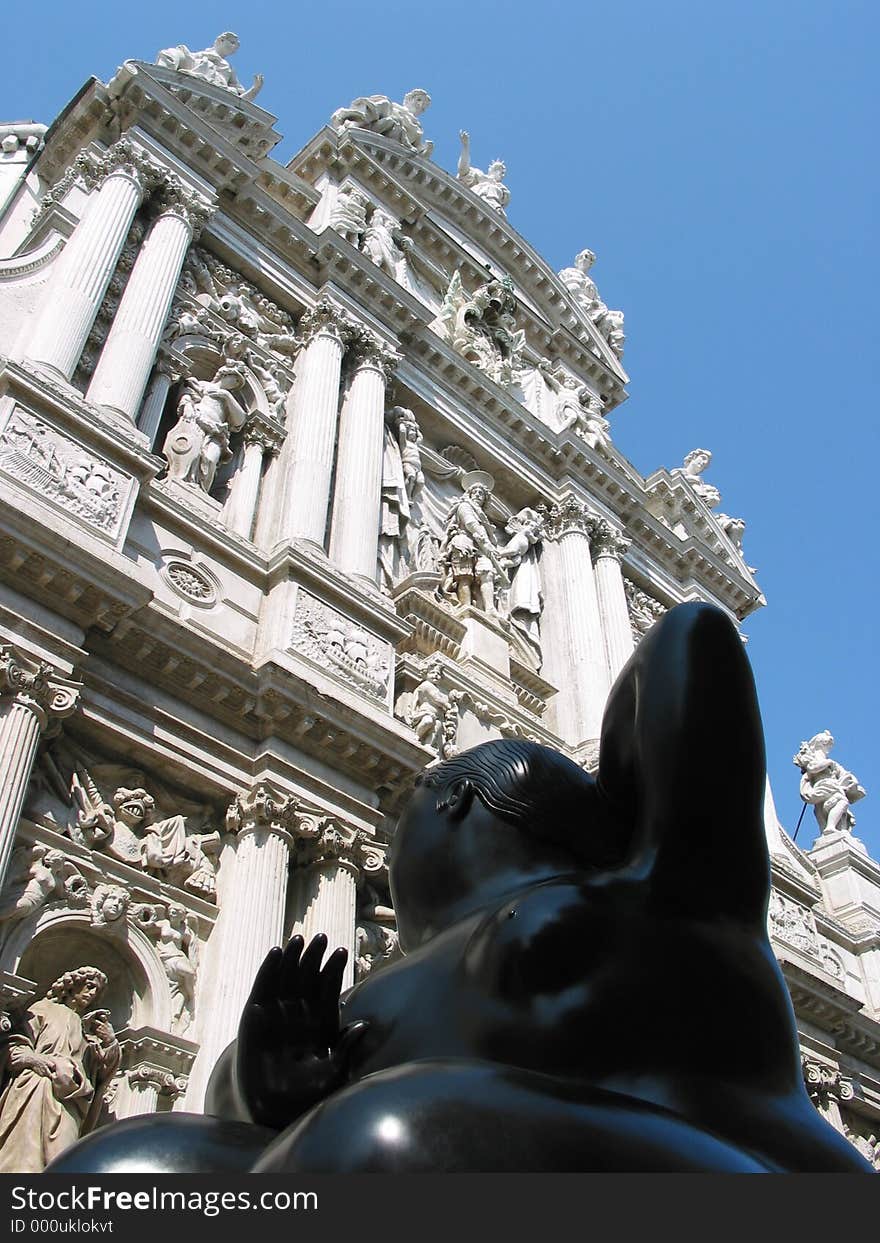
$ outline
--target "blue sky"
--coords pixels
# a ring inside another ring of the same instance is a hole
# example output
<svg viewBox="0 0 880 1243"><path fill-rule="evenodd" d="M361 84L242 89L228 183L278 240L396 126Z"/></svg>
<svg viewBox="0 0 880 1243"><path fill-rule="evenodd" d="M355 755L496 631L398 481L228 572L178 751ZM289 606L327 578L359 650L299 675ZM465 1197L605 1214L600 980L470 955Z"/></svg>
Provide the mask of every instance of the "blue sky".
<svg viewBox="0 0 880 1243"><path fill-rule="evenodd" d="M880 858L880 780L873 710L878 691L874 620L878 605L874 475L878 467L876 292L880 286L874 230L878 195L876 64L880 13L876 0L629 1L625 4L452 2L430 5L343 0L318 5L165 3L141 6L43 3L33 51L17 40L0 84L0 116L50 121L92 73L106 81L125 58L152 60L159 48L182 42L200 48L231 27L243 43L234 63L243 82L261 70L267 79L259 103L279 117L280 159L294 152L340 106L359 94L382 92L397 98L416 84L430 90L434 103L423 119L439 164L454 170L461 127L471 131L474 164L505 158L512 195L509 221L558 269L586 245L598 254L594 274L605 302L625 310L631 398L613 418L614 440L642 472L677 464L697 444L715 453L707 478L721 490L723 511L746 518L745 546L769 605L745 624L764 716L770 770L780 817L792 831L801 809L792 757L801 739L828 727L837 738L836 758L859 776L869 795L857 808L857 833ZM798 841L808 846L814 834L808 811Z"/></svg>

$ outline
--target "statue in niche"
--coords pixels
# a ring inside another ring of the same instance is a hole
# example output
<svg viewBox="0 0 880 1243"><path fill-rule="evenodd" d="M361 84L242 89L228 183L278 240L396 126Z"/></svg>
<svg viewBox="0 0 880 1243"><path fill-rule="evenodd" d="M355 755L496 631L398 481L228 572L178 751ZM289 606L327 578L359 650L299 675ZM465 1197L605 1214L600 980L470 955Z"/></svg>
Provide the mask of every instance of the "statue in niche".
<svg viewBox="0 0 880 1243"><path fill-rule="evenodd" d="M246 101L254 100L262 88L264 80L262 74L256 74L251 88L245 88L238 80L237 75L227 59L240 49L240 41L235 33L229 31L220 33L211 47L192 52L185 44L159 51L155 62L157 66L174 70L202 79L212 85L226 90Z"/></svg>
<svg viewBox="0 0 880 1243"><path fill-rule="evenodd" d="M401 285L408 289L407 272L407 253L413 250L413 244L411 239L402 234L399 223L393 216L382 208L376 207L373 211L363 236L362 253Z"/></svg>
<svg viewBox="0 0 880 1243"><path fill-rule="evenodd" d="M511 539L498 550L498 559L510 577L510 586L505 595L505 610L512 624L521 635L540 665L540 618L543 606L543 595L537 553L546 513L538 509L524 508L510 518L504 529Z"/></svg>
<svg viewBox="0 0 880 1243"><path fill-rule="evenodd" d="M287 398L288 384L283 378L279 368L264 364L252 351L248 351L246 356L248 365L260 381L274 417L283 423Z"/></svg>
<svg viewBox="0 0 880 1243"><path fill-rule="evenodd" d="M764 822L764 743L753 678L737 631L721 609L690 602L670 611L636 649L611 690L603 721L597 779L551 748L513 738L484 743L423 772L400 817L389 855L390 888L403 957L340 996L347 952L338 948L326 958L326 936L269 950L243 1010L237 1039L221 1057L208 1090L205 1116L158 1115L128 1120L88 1138L52 1171L104 1172L125 1150L127 1169L210 1170L219 1162L260 1173L455 1172L870 1172L870 1165L814 1108L804 1086L794 1013L766 932L770 871Z"/></svg>
<svg viewBox="0 0 880 1243"><path fill-rule="evenodd" d="M100 849L121 862L154 874L210 901L216 901L216 869L212 856L220 849L219 833L188 833L183 814L157 820L155 799L144 789L120 787L115 791L111 807L103 798L88 774L74 771L72 791L77 810L76 819L67 827L71 838L90 849Z"/></svg>
<svg viewBox="0 0 880 1243"><path fill-rule="evenodd" d="M218 466L231 459L230 436L243 427L248 415L232 394L243 388L245 381L244 367L239 362L227 362L220 366L212 380L187 379L178 404L178 422L168 431L162 451L168 463L168 478L197 487L208 495L214 483Z"/></svg>
<svg viewBox="0 0 880 1243"><path fill-rule="evenodd" d="M117 884L102 883L97 885L92 893L90 900L91 925L94 929L113 932L124 932L126 925L125 917L129 907L131 895L128 889Z"/></svg>
<svg viewBox="0 0 880 1243"><path fill-rule="evenodd" d="M413 412L405 407L395 406L388 413L385 424L382 481L382 506L378 556L382 589L389 594L398 580L400 565L409 563L412 558L410 543L410 528L414 500L424 484L420 448L423 438Z"/></svg>
<svg viewBox="0 0 880 1243"><path fill-rule="evenodd" d="M508 387L519 374L525 340L524 331L516 328L515 312L518 307L510 278L492 278L470 295L464 290L459 270L455 270L439 313L430 326L441 338L449 342L456 351L500 385Z"/></svg>
<svg viewBox="0 0 880 1243"><path fill-rule="evenodd" d="M185 1036L192 1028L195 1012L195 984L198 965L198 921L178 904L138 904L132 912L136 925L156 943L156 949L169 983L172 1005L171 1031Z"/></svg>
<svg viewBox="0 0 880 1243"><path fill-rule="evenodd" d="M40 842L18 847L13 853L8 877L0 897L0 921L11 921L26 918L50 902L60 900L75 909L83 908L89 904L88 882L73 862L59 850L48 848Z"/></svg>
<svg viewBox="0 0 880 1243"><path fill-rule="evenodd" d="M426 91L417 88L407 92L402 103L397 103L382 95L356 98L347 108L340 108L333 113L330 124L333 128L343 131L349 128L363 128L395 140L415 153L429 157L433 150L433 143L424 140L422 125L419 118L430 105L431 97Z"/></svg>
<svg viewBox="0 0 880 1243"><path fill-rule="evenodd" d="M495 598L496 585L509 586L509 580L501 561L492 526L484 511L494 485L492 476L482 471L470 471L462 477L464 496L454 504L448 516L439 560L443 577L440 589L442 595L462 606L477 605L490 616L496 613Z"/></svg>
<svg viewBox="0 0 880 1243"><path fill-rule="evenodd" d="M839 831L851 832L856 821L850 805L865 796L866 792L852 773L830 758L829 753L834 745L834 737L826 730L803 742L792 762L801 770L800 795L803 801L813 806L821 834L829 834Z"/></svg>
<svg viewBox="0 0 880 1243"><path fill-rule="evenodd" d="M426 671L423 681L415 688L411 705L408 714L408 722L421 743L442 755L445 716L450 704L450 694L441 689L439 684L442 677L442 667L434 666Z"/></svg>
<svg viewBox="0 0 880 1243"><path fill-rule="evenodd" d="M597 287L589 274L596 258L595 253L586 248L577 254L573 266L562 269L558 274L561 281L569 291L578 305L599 330L617 356L622 357L625 340L623 311L610 310L599 295Z"/></svg>
<svg viewBox="0 0 880 1243"><path fill-rule="evenodd" d="M357 248L367 228L366 216L370 201L366 194L355 186L340 188L330 215L329 224L339 235Z"/></svg>
<svg viewBox="0 0 880 1243"><path fill-rule="evenodd" d="M6 1084L0 1099L0 1173L37 1173L97 1122L103 1088L118 1065L121 1052L106 1010L93 1010L108 982L105 974L90 965L66 972L50 986L44 998L31 1004L9 1038L6 1059Z"/></svg>
<svg viewBox="0 0 880 1243"><path fill-rule="evenodd" d="M467 130L460 131L461 151L458 163L457 178L474 193L503 216L511 196L509 188L502 183L507 169L502 160L493 160L486 171L472 166L470 160L470 138Z"/></svg>

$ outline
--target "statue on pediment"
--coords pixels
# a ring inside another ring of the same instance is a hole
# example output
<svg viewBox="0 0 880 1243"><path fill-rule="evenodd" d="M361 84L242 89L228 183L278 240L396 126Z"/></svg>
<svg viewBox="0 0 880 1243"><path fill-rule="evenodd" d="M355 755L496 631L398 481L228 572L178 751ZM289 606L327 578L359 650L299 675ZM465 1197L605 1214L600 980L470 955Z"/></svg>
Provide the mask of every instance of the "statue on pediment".
<svg viewBox="0 0 880 1243"><path fill-rule="evenodd" d="M698 448L690 452L685 458L680 471L698 497L712 510L716 510L722 500L717 488L705 481L701 476L711 463L712 453L708 449ZM736 518L721 512L715 512L714 517L737 551L742 554L742 546L745 523L742 518Z"/></svg>
<svg viewBox="0 0 880 1243"><path fill-rule="evenodd" d="M240 44L238 37L232 32L226 31L217 36L212 46L198 51L191 51L185 44L159 51L155 62L157 66L174 70L203 80L211 85L227 90L245 101L253 101L263 86L263 74L256 74L251 88L245 88L239 81L235 72L227 59L239 50Z"/></svg>
<svg viewBox="0 0 880 1243"><path fill-rule="evenodd" d="M624 325L624 313L619 310L610 310L601 298L595 283L589 274L596 258L595 253L585 248L575 257L574 265L562 269L558 274L560 280L571 294L577 304L600 332L616 355L622 357L625 340Z"/></svg>
<svg viewBox="0 0 880 1243"><path fill-rule="evenodd" d="M866 792L855 776L830 757L829 753L834 745L834 737L826 730L802 743L792 762L801 770L800 795L805 803L812 805L821 834L830 834L839 830L851 832L856 822L850 805L864 797Z"/></svg>
<svg viewBox="0 0 880 1243"><path fill-rule="evenodd" d="M433 143L424 139L423 130L419 117L430 105L431 97L425 90L417 88L407 92L402 103L396 103L383 94L357 98L346 108L340 108L333 113L330 124L335 129L343 131L349 128L363 128L395 140L415 153L429 157L433 150Z"/></svg>
<svg viewBox="0 0 880 1243"><path fill-rule="evenodd" d="M511 195L509 188L503 183L507 168L501 159L493 160L485 172L470 163L470 138L467 130L460 131L461 149L456 177L475 194L502 215L506 214L505 210L510 201Z"/></svg>

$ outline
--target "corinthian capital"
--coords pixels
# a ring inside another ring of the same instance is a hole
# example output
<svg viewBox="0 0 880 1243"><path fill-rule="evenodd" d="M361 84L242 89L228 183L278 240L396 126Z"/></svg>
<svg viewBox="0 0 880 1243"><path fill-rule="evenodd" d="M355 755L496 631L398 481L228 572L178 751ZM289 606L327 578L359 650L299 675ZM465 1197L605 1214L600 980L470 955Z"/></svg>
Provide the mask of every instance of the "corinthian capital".
<svg viewBox="0 0 880 1243"><path fill-rule="evenodd" d="M325 295L317 301L315 305L304 313L299 322L297 334L306 345L314 338L320 334L335 336L338 340L345 341L351 336L352 324L345 312Z"/></svg>
<svg viewBox="0 0 880 1243"><path fill-rule="evenodd" d="M88 184L100 184L106 177L120 171L139 183L143 193L148 193L163 181L163 169L129 138L124 136L104 152L97 156L83 153L78 157L75 166L80 165L80 174Z"/></svg>
<svg viewBox="0 0 880 1243"><path fill-rule="evenodd" d="M551 508L547 518L544 530L545 536L552 540L557 540L570 533L577 532L589 537L592 533L594 516L586 503L570 495Z"/></svg>
<svg viewBox="0 0 880 1243"><path fill-rule="evenodd" d="M348 346L356 368L369 367L381 371L387 383L400 360L400 354L369 329L359 326L354 331Z"/></svg>
<svg viewBox="0 0 880 1243"><path fill-rule="evenodd" d="M35 712L40 722L41 728L45 728L51 717L60 719L71 714L77 707L81 684L64 677L50 664L30 658L10 645L2 645L0 649L0 697L9 698Z"/></svg>
<svg viewBox="0 0 880 1243"><path fill-rule="evenodd" d="M594 518L591 523L590 534L592 552L594 559L600 556L610 556L620 561L632 542L623 536L622 532L606 519L602 518Z"/></svg>
<svg viewBox="0 0 880 1243"><path fill-rule="evenodd" d="M189 225L195 241L214 213L216 208L207 198L183 183L174 174L168 174L165 179L158 205L159 215L174 215L185 221Z"/></svg>
<svg viewBox="0 0 880 1243"><path fill-rule="evenodd" d="M278 795L264 782L259 782L247 792L237 794L227 810L226 819L227 830L238 835L259 829L265 829L283 836L289 836L294 832L298 818L299 800L291 795Z"/></svg>

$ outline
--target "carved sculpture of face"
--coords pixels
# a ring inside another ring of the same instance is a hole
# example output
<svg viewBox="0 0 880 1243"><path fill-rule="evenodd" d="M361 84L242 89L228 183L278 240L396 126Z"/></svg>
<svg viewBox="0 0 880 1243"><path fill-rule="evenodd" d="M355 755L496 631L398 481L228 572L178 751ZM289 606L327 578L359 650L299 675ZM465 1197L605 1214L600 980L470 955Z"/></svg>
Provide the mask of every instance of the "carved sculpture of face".
<svg viewBox="0 0 880 1243"><path fill-rule="evenodd" d="M142 789L120 792L115 801L117 815L124 825L132 829L139 829L150 823L155 805L154 800Z"/></svg>
<svg viewBox="0 0 880 1243"><path fill-rule="evenodd" d="M492 179L498 182L502 181L506 173L506 166L503 161L496 160L489 165L488 172L488 176Z"/></svg>
<svg viewBox="0 0 880 1243"><path fill-rule="evenodd" d="M575 263L576 268L585 274L590 270L594 263L596 256L591 250L585 249L576 256Z"/></svg>
<svg viewBox="0 0 880 1243"><path fill-rule="evenodd" d="M430 97L427 92L420 89L416 89L407 93L403 102L405 107L412 113L417 116L422 114L428 107L431 101Z"/></svg>
<svg viewBox="0 0 880 1243"><path fill-rule="evenodd" d="M78 1014L82 1014L89 1010L97 1000L102 991L101 985L97 980L87 979L80 984L74 991L69 994L66 1003L70 1009L74 1010Z"/></svg>
<svg viewBox="0 0 880 1243"><path fill-rule="evenodd" d="M468 490L467 495L470 500L478 506L482 508L486 503L488 499L488 491L481 485L475 485Z"/></svg>
<svg viewBox="0 0 880 1243"><path fill-rule="evenodd" d="M101 913L105 922L109 923L114 922L122 916L125 910L127 904L122 894L117 892L111 891L104 898L101 904Z"/></svg>
<svg viewBox="0 0 880 1243"><path fill-rule="evenodd" d="M180 927L185 923L187 911L181 905L173 904L168 907L168 918L170 923L174 926Z"/></svg>
<svg viewBox="0 0 880 1243"><path fill-rule="evenodd" d="M214 45L215 50L222 58L227 58L239 50L240 44L237 36L232 32L223 32L216 39Z"/></svg>

